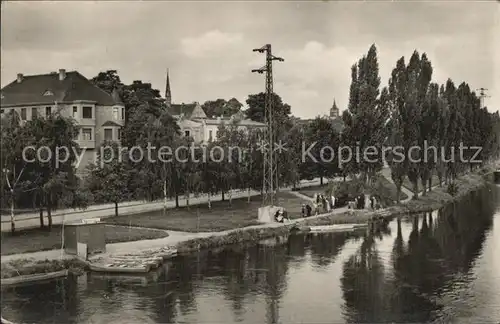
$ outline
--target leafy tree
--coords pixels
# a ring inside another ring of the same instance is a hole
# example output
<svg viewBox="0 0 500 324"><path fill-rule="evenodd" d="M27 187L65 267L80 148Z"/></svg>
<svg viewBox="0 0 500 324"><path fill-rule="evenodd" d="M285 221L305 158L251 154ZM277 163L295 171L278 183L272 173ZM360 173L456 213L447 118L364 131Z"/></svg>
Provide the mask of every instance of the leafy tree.
<svg viewBox="0 0 500 324"><path fill-rule="evenodd" d="M79 181L76 175L75 163L80 150L78 144L74 141L79 131L73 119L64 117L57 112L46 118L36 118L27 122L24 127L30 144L37 150L41 147L45 147L46 154L42 154L42 160L36 159L30 167L29 177L32 186L38 193L47 211L49 230L52 226L52 222L51 211L61 207L85 207L88 202L84 201L85 195L77 195L79 190Z"/></svg>
<svg viewBox="0 0 500 324"><path fill-rule="evenodd" d="M2 126L1 131L2 140L1 143L1 150L2 186L3 199L7 198L10 202L10 209L11 231L15 233L15 203L16 199L20 194L30 184L24 173L29 164L22 158L22 153L27 141L26 134L20 123L20 116L12 109L1 121Z"/></svg>
<svg viewBox="0 0 500 324"><path fill-rule="evenodd" d="M124 85L121 81L120 77L117 73L117 70L108 70L104 72L99 72L97 76L96 76L90 80L93 84L110 94L112 94L114 90L120 90L120 95L123 90Z"/></svg>
<svg viewBox="0 0 500 324"><path fill-rule="evenodd" d="M305 142L305 129L300 125L296 124L288 130L284 137L287 139L285 150L282 155L278 160L282 167L281 166L283 180L285 185L291 185L295 188L300 183L302 164L302 143Z"/></svg>
<svg viewBox="0 0 500 324"><path fill-rule="evenodd" d="M318 117L307 126L305 137L309 145L315 144L311 151L312 155L316 161L312 161L308 159L305 163L310 165L314 175L320 178L321 186L323 183L323 179L326 177L334 177L334 175L338 173L338 165L339 165L336 154L338 152L339 142L339 135L330 120L326 118Z"/></svg>
<svg viewBox="0 0 500 324"><path fill-rule="evenodd" d="M408 81L409 81L407 90L411 95L410 105L406 108L411 109L411 117L412 124L406 126L411 128L412 145L419 146L422 150L424 147L424 142L427 141L430 129L432 129L430 124L426 123L422 116L427 108L426 99L427 101L428 90L432 76L432 66L425 53L421 55L415 50L407 67ZM430 177L430 173L427 167L422 167L425 162L423 152L419 151L407 152L412 156L412 161L409 161L408 178L413 183L414 189L414 196L418 198L418 181L421 177L424 184L424 189L427 181Z"/></svg>
<svg viewBox="0 0 500 324"><path fill-rule="evenodd" d="M87 187L98 202L110 202L115 204L115 216L118 216L118 204L129 199L132 195L129 185L129 178L131 175L130 169L126 162L128 157L121 151L117 143L102 143L111 149L102 150L105 156L101 156L101 150L99 150L98 159L98 164L91 164L89 167L89 175L87 179Z"/></svg>
<svg viewBox="0 0 500 324"><path fill-rule="evenodd" d="M255 121L265 123L266 121L265 116L265 112L266 94L262 92L258 94L251 94L246 101L248 108L245 112L248 118ZM282 129L285 124L289 125L289 116L291 113L291 107L287 104L283 102L281 97L278 94L274 93L272 94L273 110L273 115L274 129L278 130Z"/></svg>
<svg viewBox="0 0 500 324"><path fill-rule="evenodd" d="M402 184L407 173L408 167L408 161L406 157L406 153L409 148L411 139L406 128L406 126L411 118L406 108L407 102L407 88L406 67L404 57L401 57L397 62L395 67L392 72L389 82L389 97L384 97L383 100L388 100L391 108L391 114L390 121L388 125L389 136L387 141L390 147L395 148L389 152L388 161L391 171L391 177L397 189L397 202L399 203ZM401 148L400 152L396 152L396 148Z"/></svg>
<svg viewBox="0 0 500 324"><path fill-rule="evenodd" d="M202 108L208 117L210 118L214 116L219 116L228 117L241 111L242 105L236 98L232 98L228 101L222 99L218 99L214 101L206 101L202 106Z"/></svg>
<svg viewBox="0 0 500 324"><path fill-rule="evenodd" d="M380 153L382 148L382 144L386 136L385 129L385 124L388 117L387 106L379 104L380 84L379 70L377 54L377 49L373 43L366 56L361 58L356 65L352 67L351 74L351 81L348 110L344 113L343 118L345 126L344 131L344 138L345 144L351 147L357 146L364 157L368 147L377 148L377 158L371 156L370 160L363 158L361 160L353 159L348 163L347 168L352 172L361 172L364 179L368 180L372 179L376 172L382 168L382 156Z"/></svg>
<svg viewBox="0 0 500 324"><path fill-rule="evenodd" d="M167 196L171 196L176 187L168 183L176 180L177 178L173 177L174 151L174 146L179 135L179 128L174 118L161 107L151 106L145 104L137 108L138 109L131 119L127 128L130 134L133 134L133 145L140 148L144 154L141 160L140 151L132 152L134 155L134 161L130 161L132 169L135 174L132 181L132 185L136 196L149 201L159 198L162 195L165 201ZM160 155L170 154L170 156L158 156ZM162 161L173 161L163 163ZM163 148L161 152L159 148ZM166 150L170 147L170 151Z"/></svg>

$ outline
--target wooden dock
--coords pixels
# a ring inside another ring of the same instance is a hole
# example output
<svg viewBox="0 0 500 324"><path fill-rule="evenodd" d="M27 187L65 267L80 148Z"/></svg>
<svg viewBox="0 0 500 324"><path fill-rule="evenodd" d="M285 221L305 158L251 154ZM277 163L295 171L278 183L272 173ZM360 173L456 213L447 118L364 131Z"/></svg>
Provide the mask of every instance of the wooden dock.
<svg viewBox="0 0 500 324"><path fill-rule="evenodd" d="M111 255L103 255L101 256L97 255L87 262L91 271L102 273L117 274L145 274L162 266L164 262L164 259L172 256L176 254L176 250L171 248L166 248L153 251L134 253Z"/></svg>

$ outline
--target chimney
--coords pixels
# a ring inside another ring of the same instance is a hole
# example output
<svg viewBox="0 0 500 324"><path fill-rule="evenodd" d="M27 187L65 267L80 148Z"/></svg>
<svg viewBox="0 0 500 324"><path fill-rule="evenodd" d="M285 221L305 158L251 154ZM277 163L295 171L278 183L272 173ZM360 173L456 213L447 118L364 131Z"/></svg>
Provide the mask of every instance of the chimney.
<svg viewBox="0 0 500 324"><path fill-rule="evenodd" d="M17 83L21 83L23 79L23 74L19 73L17 75Z"/></svg>
<svg viewBox="0 0 500 324"><path fill-rule="evenodd" d="M66 78L66 70L64 69L59 69L59 80L62 81Z"/></svg>

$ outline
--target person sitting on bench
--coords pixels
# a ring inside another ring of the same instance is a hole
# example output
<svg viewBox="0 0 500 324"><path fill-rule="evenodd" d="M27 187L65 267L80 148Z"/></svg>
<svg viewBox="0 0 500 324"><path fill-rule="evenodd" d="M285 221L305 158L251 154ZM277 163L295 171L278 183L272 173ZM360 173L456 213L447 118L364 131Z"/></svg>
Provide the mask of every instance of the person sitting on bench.
<svg viewBox="0 0 500 324"><path fill-rule="evenodd" d="M287 212L282 209L280 209L276 212L275 216L275 220L280 223L284 223L285 219L287 221L289 221L289 219L287 215Z"/></svg>

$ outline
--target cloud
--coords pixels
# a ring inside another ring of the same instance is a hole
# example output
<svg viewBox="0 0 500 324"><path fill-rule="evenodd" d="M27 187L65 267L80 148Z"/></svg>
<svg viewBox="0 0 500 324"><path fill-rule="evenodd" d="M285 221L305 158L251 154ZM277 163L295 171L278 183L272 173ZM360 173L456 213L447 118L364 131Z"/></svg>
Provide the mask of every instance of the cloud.
<svg viewBox="0 0 500 324"><path fill-rule="evenodd" d="M193 58L198 58L212 56L213 54L222 52L238 46L243 42L243 37L241 34L233 33L225 33L218 30L212 30L198 37L192 37L181 39L181 51L187 56Z"/></svg>

